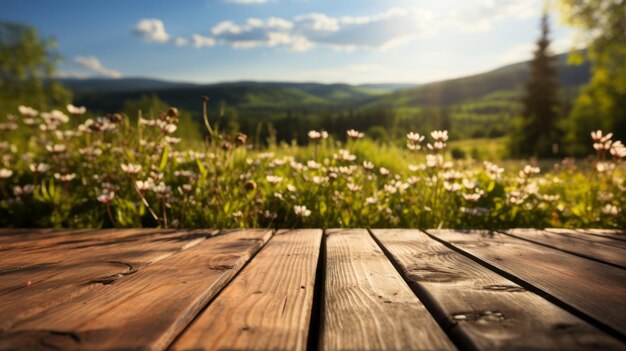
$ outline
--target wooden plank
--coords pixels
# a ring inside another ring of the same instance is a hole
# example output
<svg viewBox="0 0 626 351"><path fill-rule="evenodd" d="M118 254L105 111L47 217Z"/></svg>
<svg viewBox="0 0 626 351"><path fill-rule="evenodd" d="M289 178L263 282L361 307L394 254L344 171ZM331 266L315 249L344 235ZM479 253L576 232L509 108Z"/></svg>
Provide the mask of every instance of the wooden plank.
<svg viewBox="0 0 626 351"><path fill-rule="evenodd" d="M117 231L113 230L91 230L74 234L76 232L71 232L71 234L60 236L48 240L28 239L20 243L21 247L13 247L6 250L7 254L0 256L0 271L14 270L23 267L44 262L54 262L60 259L65 259L72 258L75 253L82 251L91 253L103 251L118 245L136 243L142 240L146 240L157 236L165 238L169 235L179 235L184 231L174 230L138 229L122 229Z"/></svg>
<svg viewBox="0 0 626 351"><path fill-rule="evenodd" d="M365 229L331 230L326 233L326 265L323 301L323 317L321 333L321 350L449 350L455 347L431 315L409 287Z"/></svg>
<svg viewBox="0 0 626 351"><path fill-rule="evenodd" d="M452 337L466 348L489 350L531 349L536 350L587 350L591 349L614 350L623 350L625 346L610 336L537 295L438 242L418 230L388 229L375 229L371 232L401 269L403 275L422 299L434 305L433 309L439 312L437 317L444 320Z"/></svg>
<svg viewBox="0 0 626 351"><path fill-rule="evenodd" d="M40 228L0 228L0 243L4 240L10 239L21 235L42 235L53 232L52 233L60 231L66 231L67 229Z"/></svg>
<svg viewBox="0 0 626 351"><path fill-rule="evenodd" d="M545 230L550 232L569 237L589 241L596 243L600 243L609 245L613 247L620 248L626 250L626 242L618 240L603 236L586 234L572 229L552 228L546 228Z"/></svg>
<svg viewBox="0 0 626 351"><path fill-rule="evenodd" d="M5 231L0 237L0 252L4 251L13 250L16 248L31 248L34 246L40 247L45 246L48 240L57 240L60 238L69 238L74 234L89 233L97 231L93 229L81 229L79 230L73 229L11 229Z"/></svg>
<svg viewBox="0 0 626 351"><path fill-rule="evenodd" d="M241 268L255 252L259 250L271 236L271 230L242 230L212 237L189 249L176 254L112 284L97 284L94 289L17 325L0 335L0 349L28 349L45 344L51 344L60 349L81 349L86 350L109 349L164 349L196 315L227 283Z"/></svg>
<svg viewBox="0 0 626 351"><path fill-rule="evenodd" d="M137 272L147 266L158 262L180 251L188 249L198 244L207 237L216 232L212 230L184 231L163 234L157 233L139 240L101 247L70 250L61 256L52 254L48 257L42 257L19 269L0 272L0 310L7 316L0 321L0 330L6 330L16 323L89 291L99 284L110 284L116 280ZM30 255L24 259L29 260Z"/></svg>
<svg viewBox="0 0 626 351"><path fill-rule="evenodd" d="M161 233L174 232L174 230L144 229L108 229L100 230L86 229L84 230L75 230L57 231L46 234L42 237L30 234L23 238L20 236L9 242L1 244L0 251L9 251L13 253L27 253L44 252L49 253L53 251L65 252L68 248L78 248L98 244L103 244L109 242L118 243L121 241L132 241L144 236L148 236L154 233Z"/></svg>
<svg viewBox="0 0 626 351"><path fill-rule="evenodd" d="M569 253L601 262L613 265L619 268L626 269L626 251L606 244L593 242L576 238L564 236L550 232L533 229L509 229L502 232L521 239L526 240L543 245Z"/></svg>
<svg viewBox="0 0 626 351"><path fill-rule="evenodd" d="M315 281L320 249L322 231L318 229L280 231L232 282L185 331L172 346L176 350L304 350L307 344Z"/></svg>
<svg viewBox="0 0 626 351"><path fill-rule="evenodd" d="M580 232L586 234L600 236L618 240L625 241L626 241L626 232L622 230L612 229L578 229L576 230Z"/></svg>
<svg viewBox="0 0 626 351"><path fill-rule="evenodd" d="M590 260L498 233L483 231L464 232L448 230L427 230L431 234L493 267L509 274L522 282L525 287L536 289L550 296L554 300L581 312L626 339L626 298L626 271Z"/></svg>

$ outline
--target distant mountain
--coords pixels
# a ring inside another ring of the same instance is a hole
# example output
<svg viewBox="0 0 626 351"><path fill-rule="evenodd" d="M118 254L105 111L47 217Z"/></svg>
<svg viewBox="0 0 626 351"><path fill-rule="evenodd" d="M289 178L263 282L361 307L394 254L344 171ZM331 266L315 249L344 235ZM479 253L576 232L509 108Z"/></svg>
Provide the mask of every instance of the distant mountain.
<svg viewBox="0 0 626 351"><path fill-rule="evenodd" d="M528 61L508 65L488 72L470 76L424 84L413 88L400 90L373 100L367 105L372 106L404 107L411 106L443 106L460 103L496 92L507 91L521 91L529 77ZM567 65L567 54L560 54L555 57L556 64L558 71L558 80L562 88L577 87L589 81L590 75L590 67L588 62L581 65Z"/></svg>
<svg viewBox="0 0 626 351"><path fill-rule="evenodd" d="M417 84L401 83L372 83L368 84L362 84L358 86L369 89L379 90L387 92L392 92L397 90L404 89L412 88L417 86Z"/></svg>
<svg viewBox="0 0 626 351"><path fill-rule="evenodd" d="M62 82L74 92L76 103L85 105L96 111L118 111L126 100L153 94L172 105L189 110L199 110L201 96L208 96L210 100L209 104L216 106L222 102L232 107L236 107L241 114L246 115L261 113L265 115L278 113L291 110L316 110L328 108L336 108L355 107L368 101L372 98L387 93L383 90L345 84L298 83L280 82L255 82L251 81L218 83L206 85L167 82L148 79L118 79L114 80L87 79L83 80L66 80Z"/></svg>
<svg viewBox="0 0 626 351"><path fill-rule="evenodd" d="M104 79L62 79L62 83L74 92L76 103L85 105L96 111L106 112L119 110L127 99L136 99L144 95L153 94L172 105L191 111L200 110L200 96L209 96L211 107L216 107L222 102L237 109L240 116L271 116L289 114L305 115L317 111L344 111L348 109L394 108L429 106L443 107L479 100L487 96L489 101L496 97L499 104L518 103L520 95L529 76L528 62L521 62L476 75L418 85L397 83L352 85L342 84L243 81L208 84L197 84L181 82L172 82L142 78ZM576 66L566 65L567 54L556 55L560 85L566 89L578 87L587 82L590 76L588 64ZM490 114L498 113L499 106L487 106Z"/></svg>
<svg viewBox="0 0 626 351"><path fill-rule="evenodd" d="M78 94L87 93L109 93L113 92L148 91L165 89L186 88L197 86L198 84L177 82L171 82L154 79L144 78L128 78L114 79L100 78L78 79L68 78L59 80L62 84Z"/></svg>

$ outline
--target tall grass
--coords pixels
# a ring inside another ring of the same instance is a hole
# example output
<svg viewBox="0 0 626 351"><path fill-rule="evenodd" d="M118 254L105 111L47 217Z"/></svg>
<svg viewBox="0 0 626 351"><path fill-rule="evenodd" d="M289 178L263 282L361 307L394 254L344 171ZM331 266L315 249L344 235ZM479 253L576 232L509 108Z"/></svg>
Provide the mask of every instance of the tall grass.
<svg viewBox="0 0 626 351"><path fill-rule="evenodd" d="M134 124L122 115L95 116L69 105L68 112L55 111L43 113L24 106L0 123L2 166L0 170L0 222L1 226L84 227L217 227L407 227L496 228L519 227L591 227L626 228L624 167L625 147L610 136L594 131L593 142L597 152L586 165L569 159L558 162L551 167L511 163L504 168L491 162L453 161L448 152L447 131L434 131L427 136L407 132L407 147L378 144L354 130L344 145L322 131L310 132L310 145L271 144L267 149L255 149L245 135L224 135L205 118L208 135L203 145L183 148L176 135L179 121L177 109L172 108L153 120L140 116Z"/></svg>

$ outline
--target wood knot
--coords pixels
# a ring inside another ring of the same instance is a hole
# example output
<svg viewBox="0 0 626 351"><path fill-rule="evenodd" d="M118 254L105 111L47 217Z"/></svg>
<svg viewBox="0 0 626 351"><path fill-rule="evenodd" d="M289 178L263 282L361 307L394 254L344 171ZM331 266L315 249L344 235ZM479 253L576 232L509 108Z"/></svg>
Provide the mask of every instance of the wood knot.
<svg viewBox="0 0 626 351"><path fill-rule="evenodd" d="M465 279L460 274L433 267L426 266L424 267L417 267L409 268L406 272L407 278L415 281L434 282L439 282L443 283L459 281Z"/></svg>
<svg viewBox="0 0 626 351"><path fill-rule="evenodd" d="M492 291L505 292L523 292L527 290L519 286L511 285L488 285L481 288L484 290Z"/></svg>

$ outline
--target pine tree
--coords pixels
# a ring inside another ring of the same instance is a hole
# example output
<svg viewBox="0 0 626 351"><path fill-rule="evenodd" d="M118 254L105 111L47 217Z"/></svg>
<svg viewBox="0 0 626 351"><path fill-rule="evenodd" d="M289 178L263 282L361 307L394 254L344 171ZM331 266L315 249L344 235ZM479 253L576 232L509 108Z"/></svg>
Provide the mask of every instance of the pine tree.
<svg viewBox="0 0 626 351"><path fill-rule="evenodd" d="M541 35L537 42L533 58L529 64L530 76L523 99L523 119L517 142L517 149L520 154L527 156L549 156L554 155L555 149L554 144L558 144L561 134L558 127L559 109L559 86L557 80L557 70L554 64L554 58L548 50L550 43L548 18L545 12L541 20Z"/></svg>

